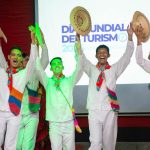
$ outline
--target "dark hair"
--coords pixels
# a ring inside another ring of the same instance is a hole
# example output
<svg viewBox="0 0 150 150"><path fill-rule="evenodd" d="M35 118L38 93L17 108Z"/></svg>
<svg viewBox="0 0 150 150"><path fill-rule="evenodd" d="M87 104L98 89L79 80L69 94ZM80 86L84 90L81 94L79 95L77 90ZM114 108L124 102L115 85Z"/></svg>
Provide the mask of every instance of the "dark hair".
<svg viewBox="0 0 150 150"><path fill-rule="evenodd" d="M23 52L22 55L23 59L24 58L27 56L29 56L29 54L25 52Z"/></svg>
<svg viewBox="0 0 150 150"><path fill-rule="evenodd" d="M107 51L109 55L109 47L105 45L99 45L96 49L96 55L97 53L99 50L99 49L103 49L103 48L107 50Z"/></svg>
<svg viewBox="0 0 150 150"><path fill-rule="evenodd" d="M53 57L55 58L51 59L50 64L51 65L53 61L53 60L58 59L61 61L62 61L62 58L60 57Z"/></svg>
<svg viewBox="0 0 150 150"><path fill-rule="evenodd" d="M22 49L18 46L14 46L10 48L10 52L11 54L12 50L16 49L20 51L22 54Z"/></svg>

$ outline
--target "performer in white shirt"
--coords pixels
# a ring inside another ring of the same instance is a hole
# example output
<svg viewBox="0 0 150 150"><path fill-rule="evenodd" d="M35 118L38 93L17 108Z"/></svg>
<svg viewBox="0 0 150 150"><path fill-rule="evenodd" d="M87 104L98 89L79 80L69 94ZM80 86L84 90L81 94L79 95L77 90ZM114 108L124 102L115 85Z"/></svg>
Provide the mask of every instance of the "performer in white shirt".
<svg viewBox="0 0 150 150"><path fill-rule="evenodd" d="M82 67L84 72L88 75L89 79L88 94L87 99L88 119L89 123L90 139L91 144L89 150L115 150L116 141L117 135L117 114L119 110L119 105L116 94L116 82L118 78L123 72L125 70L129 63L134 50L134 44L132 40L133 32L131 25L127 27L128 39L126 50L122 57L119 60L119 61L114 64L110 66L108 62L108 58L110 57L109 48L105 45L101 45L97 47L96 52L96 57L98 61L97 65L92 64L86 57L87 56L83 55L82 60ZM81 45L78 46L81 48Z"/></svg>
<svg viewBox="0 0 150 150"><path fill-rule="evenodd" d="M2 47L0 45L0 80L1 84L0 89L0 150L3 143L5 137L4 149L7 150L16 150L16 146L17 134L19 129L20 119L20 112L22 100L24 89L29 79L33 72L33 69L35 64L35 60L37 56L37 50L36 41L34 33L31 32L31 42L32 40L31 46L31 50L30 59L25 69L21 69L20 67L22 62L22 52L20 48L19 47L15 47L11 48L10 53L9 57L8 55L9 63L10 65L7 64L6 60L2 51ZM6 37L1 29L0 30L0 38L2 38L6 39Z"/></svg>

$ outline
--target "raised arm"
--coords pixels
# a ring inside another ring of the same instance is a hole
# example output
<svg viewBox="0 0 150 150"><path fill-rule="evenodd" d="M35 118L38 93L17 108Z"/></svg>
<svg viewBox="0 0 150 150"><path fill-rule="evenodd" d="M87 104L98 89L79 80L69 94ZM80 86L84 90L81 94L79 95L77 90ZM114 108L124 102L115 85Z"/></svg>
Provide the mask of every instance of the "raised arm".
<svg viewBox="0 0 150 150"><path fill-rule="evenodd" d="M4 68L6 70L8 66L7 62L3 53L1 43L1 39L3 39L7 44L7 39L4 33L0 27L0 67Z"/></svg>
<svg viewBox="0 0 150 150"><path fill-rule="evenodd" d="M43 45L40 47L42 48L41 59L40 58L42 68L45 70L49 62L48 51L48 49L45 42L44 36L41 30L42 39L43 41Z"/></svg>
<svg viewBox="0 0 150 150"><path fill-rule="evenodd" d="M114 65L116 72L117 77L124 71L130 62L130 60L134 50L134 44L132 39L133 35L133 30L131 22L130 24L127 28L128 40L125 52L121 58L120 58L118 62L114 64Z"/></svg>
<svg viewBox="0 0 150 150"><path fill-rule="evenodd" d="M74 50L76 55L82 55L83 53L81 47L80 35L77 33L76 34L76 38Z"/></svg>
<svg viewBox="0 0 150 150"><path fill-rule="evenodd" d="M81 55L82 55L81 68L82 66L83 71L85 71L85 72L89 77L90 75L91 68L93 65L86 57L82 50L81 42L80 37L80 35L78 34L76 34L75 50L75 52Z"/></svg>
<svg viewBox="0 0 150 150"><path fill-rule="evenodd" d="M25 72L26 76L26 77L25 80L26 78L26 83L27 83L34 72L35 67L35 63L37 62L35 62L38 55L38 52L37 41L35 37L35 35L32 31L31 34L31 39L32 43L31 41L31 47L29 60L26 66L25 70L26 74Z"/></svg>
<svg viewBox="0 0 150 150"><path fill-rule="evenodd" d="M135 32L135 34L137 38L137 42L136 55L136 61L139 66L143 68L146 72L150 73L150 61L143 58L142 43L143 30L142 26L137 26L137 27L134 32Z"/></svg>
<svg viewBox="0 0 150 150"><path fill-rule="evenodd" d="M36 72L37 76L41 83L44 87L46 89L48 82L48 78L45 72L44 71L43 67L41 66L41 62L39 57L37 57L36 62Z"/></svg>
<svg viewBox="0 0 150 150"><path fill-rule="evenodd" d="M81 67L82 67L82 53L80 39L80 35L77 34L76 37L76 39L74 47L75 54L76 66L75 70L72 75L71 78L73 82L73 85L77 83L80 79L83 73L83 71Z"/></svg>

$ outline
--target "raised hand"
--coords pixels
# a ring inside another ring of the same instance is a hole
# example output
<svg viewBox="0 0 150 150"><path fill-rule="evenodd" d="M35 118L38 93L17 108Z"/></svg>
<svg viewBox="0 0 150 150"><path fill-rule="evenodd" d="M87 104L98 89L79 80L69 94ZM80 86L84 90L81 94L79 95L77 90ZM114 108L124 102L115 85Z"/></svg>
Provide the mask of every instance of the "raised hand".
<svg viewBox="0 0 150 150"><path fill-rule="evenodd" d="M76 34L76 40L75 45L77 49L78 55L81 55L82 54L81 45L80 36L77 32Z"/></svg>
<svg viewBox="0 0 150 150"><path fill-rule="evenodd" d="M5 42L6 43L7 43L7 39L4 33L0 27L0 38L3 38Z"/></svg>
<svg viewBox="0 0 150 150"><path fill-rule="evenodd" d="M31 31L31 43L35 45L36 44L37 46L38 42L37 39L35 35L35 34L36 33Z"/></svg>
<svg viewBox="0 0 150 150"><path fill-rule="evenodd" d="M43 43L45 43L45 40L44 35L40 27L40 31L42 38Z"/></svg>
<svg viewBox="0 0 150 150"><path fill-rule="evenodd" d="M33 32L35 34L36 38L36 44L41 45L42 46L45 42L44 36L42 31L37 23L36 22L35 26L31 25L28 27L29 31ZM37 42L38 42L39 43L37 43Z"/></svg>
<svg viewBox="0 0 150 150"><path fill-rule="evenodd" d="M76 40L77 48L81 48L80 36L77 32L76 34Z"/></svg>
<svg viewBox="0 0 150 150"><path fill-rule="evenodd" d="M132 41L133 34L134 30L133 29L132 24L131 22L129 26L128 24L127 30L128 36L128 40Z"/></svg>
<svg viewBox="0 0 150 150"><path fill-rule="evenodd" d="M140 45L141 45L142 41L143 33L143 27L140 25L142 24L138 25L134 31L135 34L137 38L137 44Z"/></svg>

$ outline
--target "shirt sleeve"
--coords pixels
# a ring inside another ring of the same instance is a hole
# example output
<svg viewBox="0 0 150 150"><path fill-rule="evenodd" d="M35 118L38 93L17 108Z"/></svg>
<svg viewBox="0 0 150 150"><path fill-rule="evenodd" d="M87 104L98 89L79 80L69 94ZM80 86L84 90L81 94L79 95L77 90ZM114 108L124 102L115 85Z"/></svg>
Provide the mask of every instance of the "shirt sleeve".
<svg viewBox="0 0 150 150"><path fill-rule="evenodd" d="M41 65L44 70L45 70L49 62L49 58L48 55L49 57L48 53L48 49L45 43L44 45L43 43L42 48L41 61Z"/></svg>
<svg viewBox="0 0 150 150"><path fill-rule="evenodd" d="M78 55L80 56L75 56L76 62L76 67L74 71L71 76L71 78L73 86L79 81L83 73L82 69L81 68L82 62L81 64L82 59L82 55Z"/></svg>
<svg viewBox="0 0 150 150"><path fill-rule="evenodd" d="M146 72L150 73L150 61L143 58L143 56L142 45L138 45L140 46L137 46L136 51L136 56L135 54L136 58L136 61L139 66L143 68Z"/></svg>
<svg viewBox="0 0 150 150"><path fill-rule="evenodd" d="M113 65L113 66L115 69L117 77L119 77L123 71L124 71L130 62L130 60L134 50L134 45L133 41L128 41L127 43L126 50L122 57L120 58L118 62Z"/></svg>
<svg viewBox="0 0 150 150"><path fill-rule="evenodd" d="M94 65L86 58L85 54L83 54L82 59L82 68L86 74L90 77L91 75L91 67Z"/></svg>
<svg viewBox="0 0 150 150"><path fill-rule="evenodd" d="M26 84L30 79L30 78L34 72L35 66L35 61L38 54L37 53L38 50L36 49L38 49L36 45L31 44L31 47L29 60L27 64L25 69L26 79Z"/></svg>
<svg viewBox="0 0 150 150"><path fill-rule="evenodd" d="M0 67L5 69L6 70L8 66L7 62L3 53L2 50L1 43L0 46Z"/></svg>
<svg viewBox="0 0 150 150"><path fill-rule="evenodd" d="M78 48L76 42L74 45L75 58L76 62L76 66L74 71L70 77L72 85L73 86L79 81L83 73L82 66L82 54L79 54Z"/></svg>
<svg viewBox="0 0 150 150"><path fill-rule="evenodd" d="M91 68L93 65L86 57L84 53L83 52L82 47L81 49L82 57L80 57L81 61L80 59L80 64L83 71L90 77ZM77 47L76 42L74 47L75 51L77 57Z"/></svg>
<svg viewBox="0 0 150 150"><path fill-rule="evenodd" d="M44 87L46 89L48 82L48 78L45 72L44 71L43 67L41 65L40 59L41 58L37 57L36 62L36 73L37 75L39 80Z"/></svg>

